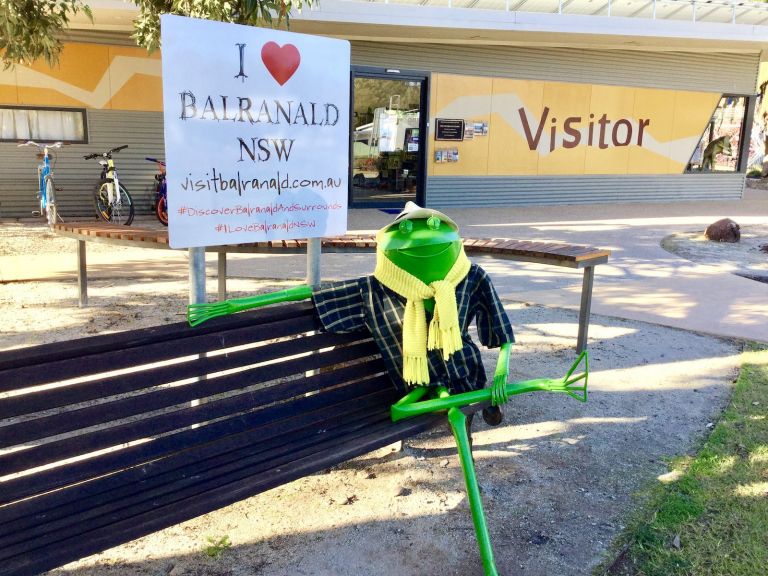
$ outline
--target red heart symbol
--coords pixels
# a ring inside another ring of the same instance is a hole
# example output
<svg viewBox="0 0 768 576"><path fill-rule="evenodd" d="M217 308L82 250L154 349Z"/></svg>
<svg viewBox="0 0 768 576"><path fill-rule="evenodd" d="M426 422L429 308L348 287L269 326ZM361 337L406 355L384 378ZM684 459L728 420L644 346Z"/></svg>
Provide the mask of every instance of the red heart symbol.
<svg viewBox="0 0 768 576"><path fill-rule="evenodd" d="M270 41L264 45L261 51L262 60L267 69L276 81L282 86L291 78L299 66L301 58L298 50L293 44L287 44L281 47L274 42Z"/></svg>

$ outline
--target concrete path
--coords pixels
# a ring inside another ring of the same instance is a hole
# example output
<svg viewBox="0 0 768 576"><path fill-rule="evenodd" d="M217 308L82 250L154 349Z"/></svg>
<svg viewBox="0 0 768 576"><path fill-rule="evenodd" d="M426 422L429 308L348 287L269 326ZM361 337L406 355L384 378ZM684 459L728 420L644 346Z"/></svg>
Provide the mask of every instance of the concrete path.
<svg viewBox="0 0 768 576"><path fill-rule="evenodd" d="M709 334L768 342L768 284L739 277L718 266L697 264L664 251L659 244L667 234L700 230L721 217L731 217L743 226L768 223L768 191L748 189L741 201L634 204L605 204L445 210L458 222L465 237L503 237L590 245L613 250L609 264L596 267L592 313L644 321ZM503 299L551 306L578 309L582 271L486 258L481 264L489 271ZM112 250L96 249L89 244L88 277L177 277L188 273L186 253L181 251L120 248L119 259ZM0 256L0 282L19 280L72 277L76 269L74 242L71 254ZM230 255L228 276L300 279L307 273L304 256ZM322 279L336 279L371 273L375 264L373 254L327 254L323 256ZM373 232L391 220L392 216L379 210L351 210L349 217L349 232ZM209 277L216 276L216 256L208 255ZM208 280L209 293L216 290L215 279ZM137 221L138 226L154 225L152 220Z"/></svg>

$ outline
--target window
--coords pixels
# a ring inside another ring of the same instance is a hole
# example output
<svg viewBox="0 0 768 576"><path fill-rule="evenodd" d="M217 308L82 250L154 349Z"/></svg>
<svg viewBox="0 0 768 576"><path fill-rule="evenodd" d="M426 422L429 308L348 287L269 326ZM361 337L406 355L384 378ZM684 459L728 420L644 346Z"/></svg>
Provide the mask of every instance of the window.
<svg viewBox="0 0 768 576"><path fill-rule="evenodd" d="M87 143L87 129L85 109L56 109L8 107L0 107L0 141L20 141L33 140L41 142L50 142L59 141L73 143Z"/></svg>
<svg viewBox="0 0 768 576"><path fill-rule="evenodd" d="M720 100L688 164L688 172L734 172L738 171L742 140L744 132L748 99L744 96L731 96L725 95Z"/></svg>

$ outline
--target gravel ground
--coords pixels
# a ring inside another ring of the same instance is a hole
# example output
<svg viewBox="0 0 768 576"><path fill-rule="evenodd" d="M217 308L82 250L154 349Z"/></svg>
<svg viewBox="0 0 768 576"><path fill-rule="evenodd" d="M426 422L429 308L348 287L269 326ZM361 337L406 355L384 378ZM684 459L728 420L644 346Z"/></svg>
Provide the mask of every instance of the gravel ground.
<svg viewBox="0 0 768 576"><path fill-rule="evenodd" d="M475 425L475 454L499 573L544 576L588 575L609 549L633 503L635 491L665 472L667 457L691 451L726 403L738 368L740 343L635 321L593 316L590 328L591 381L589 403L582 404L560 396L540 394L517 396L505 408L505 423L490 429L479 418ZM455 448L447 427L408 441L402 453L388 448L53 571L57 575L285 575L480 575L482 571ZM91 308L78 309L74 282L55 281L0 284L0 350L182 320L187 288L186 278L95 279L89 285ZM504 300L518 338L513 354L512 379L562 375L573 359L578 313ZM42 236L47 250L62 250L39 226L0 224L0 254L38 253ZM233 297L283 285L270 280L229 279ZM228 536L233 545L216 560L202 554L208 538ZM494 367L495 353L486 352L486 367Z"/></svg>

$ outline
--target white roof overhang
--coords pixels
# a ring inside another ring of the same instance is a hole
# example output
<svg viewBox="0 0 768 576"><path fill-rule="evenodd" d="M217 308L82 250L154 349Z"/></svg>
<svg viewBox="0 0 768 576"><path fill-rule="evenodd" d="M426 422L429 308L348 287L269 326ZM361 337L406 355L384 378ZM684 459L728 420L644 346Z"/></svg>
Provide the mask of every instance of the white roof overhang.
<svg viewBox="0 0 768 576"><path fill-rule="evenodd" d="M570 47L664 51L686 51L752 53L768 50L768 4L737 3L723 0L386 0L316 0L314 6L292 14L290 30L362 41ZM72 21L72 29L106 32L130 32L137 9L133 3L116 0L92 0L94 23L80 16Z"/></svg>

